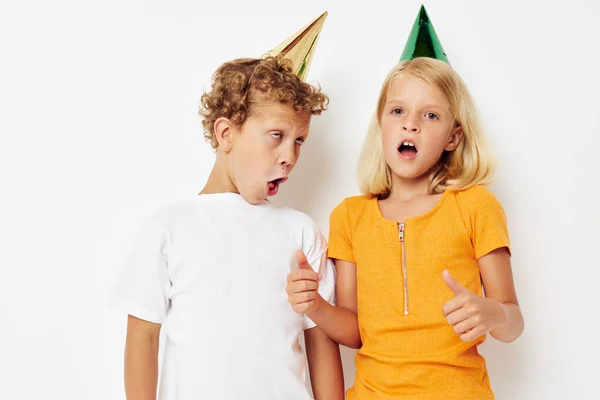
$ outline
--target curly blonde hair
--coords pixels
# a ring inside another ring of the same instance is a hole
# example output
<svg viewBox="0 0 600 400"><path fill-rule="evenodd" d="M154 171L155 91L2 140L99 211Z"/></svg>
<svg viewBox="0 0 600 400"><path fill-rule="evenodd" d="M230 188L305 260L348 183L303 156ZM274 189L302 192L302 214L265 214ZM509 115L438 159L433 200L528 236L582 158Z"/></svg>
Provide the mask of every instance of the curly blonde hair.
<svg viewBox="0 0 600 400"><path fill-rule="evenodd" d="M215 150L218 146L214 131L214 123L218 118L225 117L232 121L236 126L241 127L256 106L265 102L278 102L292 105L296 111L308 112L312 115L318 115L327 108L329 99L319 88L304 82L294 74L292 62L286 59L279 60L273 57L267 57L261 60L252 58L239 58L223 64L213 74L211 91L202 95L199 113L203 118L204 137Z"/></svg>

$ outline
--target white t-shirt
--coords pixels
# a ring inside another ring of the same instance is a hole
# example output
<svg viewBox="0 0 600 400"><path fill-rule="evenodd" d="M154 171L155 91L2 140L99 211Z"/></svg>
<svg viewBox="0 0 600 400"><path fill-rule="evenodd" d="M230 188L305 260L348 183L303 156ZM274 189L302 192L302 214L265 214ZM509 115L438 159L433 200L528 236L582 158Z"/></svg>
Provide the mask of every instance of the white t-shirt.
<svg viewBox="0 0 600 400"><path fill-rule="evenodd" d="M314 323L304 316L293 311L287 299L286 287L288 274L296 268L295 251L302 248L312 268L323 273L318 289L324 299L334 304L335 268L326 256L326 241L313 220L302 212L272 204L252 205L233 192L203 195L161 209L146 221L131 248L113 293L113 303L129 314L151 322L162 323L166 337L159 389L159 400L240 399L306 400L311 398L305 384L305 356L298 342L300 331L314 327Z"/></svg>

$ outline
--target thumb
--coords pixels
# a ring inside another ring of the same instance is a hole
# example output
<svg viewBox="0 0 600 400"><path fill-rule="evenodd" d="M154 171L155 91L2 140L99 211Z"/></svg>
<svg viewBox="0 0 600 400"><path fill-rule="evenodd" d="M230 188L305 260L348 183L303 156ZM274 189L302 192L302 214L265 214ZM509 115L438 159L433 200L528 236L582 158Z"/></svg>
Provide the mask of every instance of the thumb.
<svg viewBox="0 0 600 400"><path fill-rule="evenodd" d="M302 269L313 270L309 263L308 262L306 257L303 251L301 250L297 250L296 253L296 262L298 266L299 269Z"/></svg>
<svg viewBox="0 0 600 400"><path fill-rule="evenodd" d="M456 281L452 276L448 270L444 270L442 273L442 276L445 283L452 291L455 295L458 295L467 292L467 293L470 291Z"/></svg>
<svg viewBox="0 0 600 400"><path fill-rule="evenodd" d="M296 262L298 266L299 269L303 269L313 271L314 273L314 270L310 265L303 251L301 250L297 250L296 253ZM322 279L322 275L319 272L318 276L320 281Z"/></svg>

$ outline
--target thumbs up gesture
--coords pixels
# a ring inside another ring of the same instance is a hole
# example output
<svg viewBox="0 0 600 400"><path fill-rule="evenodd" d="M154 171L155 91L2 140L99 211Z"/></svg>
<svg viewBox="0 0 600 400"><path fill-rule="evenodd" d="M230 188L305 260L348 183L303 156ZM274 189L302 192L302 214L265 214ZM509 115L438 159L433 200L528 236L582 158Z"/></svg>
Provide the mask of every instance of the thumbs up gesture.
<svg viewBox="0 0 600 400"><path fill-rule="evenodd" d="M466 342L474 340L490 331L507 320L503 305L495 299L482 297L470 291L458 283L451 275L449 271L443 270L442 277L446 286L452 290L454 297L443 305L443 314L456 333L460 335L460 339Z"/></svg>
<svg viewBox="0 0 600 400"><path fill-rule="evenodd" d="M286 291L288 295L288 300L295 312L300 313L306 313L317 308L321 298L318 291L319 282L322 278L321 274L315 272L309 264L304 253L300 250L296 251L296 261L298 269L290 273L287 278L287 284Z"/></svg>

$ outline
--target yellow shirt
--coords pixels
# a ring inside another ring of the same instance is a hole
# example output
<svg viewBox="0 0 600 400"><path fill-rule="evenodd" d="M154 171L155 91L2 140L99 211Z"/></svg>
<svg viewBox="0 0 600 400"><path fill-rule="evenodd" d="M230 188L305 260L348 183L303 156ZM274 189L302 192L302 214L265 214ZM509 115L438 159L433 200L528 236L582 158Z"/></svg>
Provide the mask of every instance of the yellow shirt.
<svg viewBox="0 0 600 400"><path fill-rule="evenodd" d="M442 279L442 271L447 268L458 282L476 294L483 294L477 259L498 248L507 247L510 252L509 238L504 210L494 194L484 186L478 185L463 191L445 191L436 206L427 213L400 222L385 219L381 213L377 199L361 196L347 198L331 212L328 257L355 263L357 267L358 324L363 345L357 352L355 361L356 369L354 385L347 393L347 400L386 399L486 400L494 399L484 357L478 354L477 346L485 341L485 335L472 342L463 342L444 318L441 306L454 296Z"/></svg>

